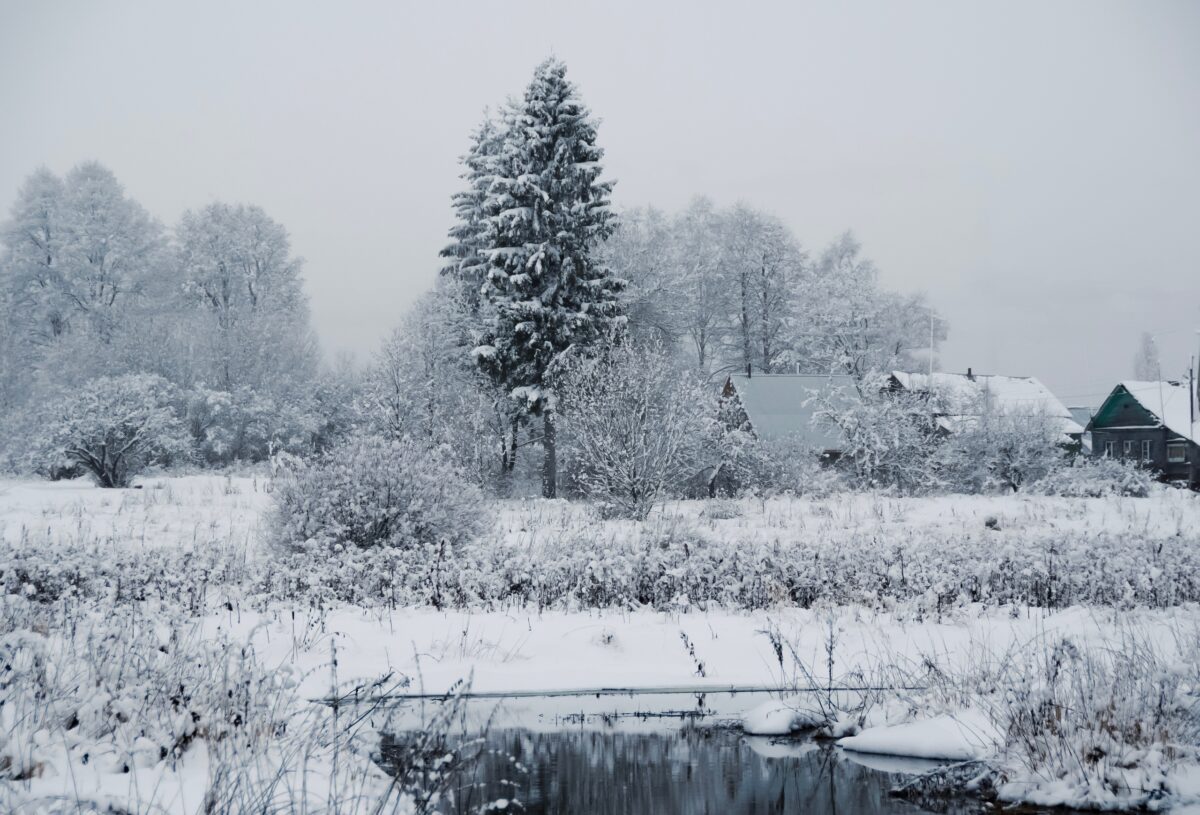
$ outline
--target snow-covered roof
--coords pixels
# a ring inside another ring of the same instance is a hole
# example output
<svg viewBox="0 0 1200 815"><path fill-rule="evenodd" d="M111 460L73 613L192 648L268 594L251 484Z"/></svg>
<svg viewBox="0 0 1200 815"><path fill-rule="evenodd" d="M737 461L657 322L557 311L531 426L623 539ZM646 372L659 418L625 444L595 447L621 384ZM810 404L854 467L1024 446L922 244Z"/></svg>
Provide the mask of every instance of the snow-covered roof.
<svg viewBox="0 0 1200 815"><path fill-rule="evenodd" d="M1084 427L1064 404L1035 377L1018 377L998 375L975 375L941 372L930 374L895 371L891 374L904 389L917 392L931 392L939 403L942 416L938 423L952 432L975 421L982 413L991 411L1011 416L1044 416L1060 420L1063 434L1082 434Z"/></svg>
<svg viewBox="0 0 1200 815"><path fill-rule="evenodd" d="M730 375L729 380L735 389L755 433L761 438L792 439L812 449L825 451L842 449L843 440L839 431L825 422L814 422L814 415L819 408L816 397L824 393L832 395L832 401L858 399L854 378L847 375L813 375L757 374L749 377L745 375Z"/></svg>
<svg viewBox="0 0 1200 815"><path fill-rule="evenodd" d="M1192 422L1192 395L1189 387L1186 383L1175 381L1136 381L1130 380L1119 383L1142 407L1157 417L1168 430L1200 444L1200 421Z"/></svg>

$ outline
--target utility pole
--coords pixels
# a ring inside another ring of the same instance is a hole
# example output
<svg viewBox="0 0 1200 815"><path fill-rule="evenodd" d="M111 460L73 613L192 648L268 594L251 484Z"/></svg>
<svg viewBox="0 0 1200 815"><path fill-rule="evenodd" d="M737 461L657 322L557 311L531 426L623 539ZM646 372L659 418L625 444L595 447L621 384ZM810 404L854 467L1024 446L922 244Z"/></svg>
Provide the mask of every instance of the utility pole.
<svg viewBox="0 0 1200 815"><path fill-rule="evenodd" d="M934 363L934 315L931 307L929 317L929 357L928 361L929 381L930 389L932 389L932 382Z"/></svg>
<svg viewBox="0 0 1200 815"><path fill-rule="evenodd" d="M1196 420L1196 412L1200 404L1200 378L1196 374L1198 357L1193 356L1191 365L1189 371L1190 384L1193 386L1190 389L1190 397L1192 408L1191 417L1194 427ZM1196 337L1200 338L1200 329L1196 329Z"/></svg>

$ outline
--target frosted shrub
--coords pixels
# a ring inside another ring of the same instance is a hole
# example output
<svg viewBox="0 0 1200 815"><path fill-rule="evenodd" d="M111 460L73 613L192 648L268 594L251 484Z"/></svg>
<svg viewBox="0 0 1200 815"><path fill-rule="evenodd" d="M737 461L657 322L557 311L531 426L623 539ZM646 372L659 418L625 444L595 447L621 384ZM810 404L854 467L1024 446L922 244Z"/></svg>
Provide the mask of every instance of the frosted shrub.
<svg viewBox="0 0 1200 815"><path fill-rule="evenodd" d="M797 439L760 439L744 450L740 459L740 466L745 486L762 495L790 494L799 496L826 497L844 489L847 485L842 475L832 463L822 459L822 454Z"/></svg>
<svg viewBox="0 0 1200 815"><path fill-rule="evenodd" d="M479 490L466 482L455 467L437 451L424 450L408 440L392 441L370 435L353 437L334 448L312 464L280 479L276 494L277 506L273 519L274 539L287 551L312 554L381 547L408 550L430 547L454 550L480 532L484 525L483 500Z"/></svg>
<svg viewBox="0 0 1200 815"><path fill-rule="evenodd" d="M816 401L816 419L837 428L845 440L841 464L856 485L869 488L890 487L909 493L923 492L937 485L938 481L933 461L940 439L935 426L931 421L931 409L926 396L887 390L885 377L873 376L863 380L859 387L861 398L848 400L836 393L822 394Z"/></svg>
<svg viewBox="0 0 1200 815"><path fill-rule="evenodd" d="M742 515L742 511L737 501L725 498L718 498L710 500L706 503L701 513L701 517L712 520L727 520L737 518Z"/></svg>
<svg viewBox="0 0 1200 815"><path fill-rule="evenodd" d="M562 421L575 481L584 494L606 501L630 517L643 520L659 501L681 491L687 478L700 470L706 439L711 438L716 416L712 397L701 380L690 372L680 370L660 348L623 344L607 349L599 358L578 360L569 366L560 383Z"/></svg>
<svg viewBox="0 0 1200 815"><path fill-rule="evenodd" d="M1030 491L1042 495L1069 497L1092 497L1097 498L1111 496L1147 497L1155 486L1151 473L1134 463L1108 458L1087 458L1077 457L1051 469L1045 476L1031 486Z"/></svg>
<svg viewBox="0 0 1200 815"><path fill-rule="evenodd" d="M1063 461L1065 454L1062 444L1066 441L1059 419L1042 415L1013 415L984 410L968 424L962 423L944 444L938 456L942 469L942 477L955 489L968 492L983 492L997 490L1016 492L1043 478Z"/></svg>
<svg viewBox="0 0 1200 815"><path fill-rule="evenodd" d="M189 392L186 416L189 429L204 460L214 464L226 464L235 460L260 461L268 457L269 447L277 428L284 423L271 399L257 393L248 387L241 387L232 392L212 390L201 387Z"/></svg>
<svg viewBox="0 0 1200 815"><path fill-rule="evenodd" d="M150 466L184 458L192 453L191 439L176 413L176 391L164 378L154 375L139 374L117 377L103 377L92 380L77 391L52 406L41 434L34 445L37 469L49 470L74 464L89 473L101 487L126 487L135 475Z"/></svg>

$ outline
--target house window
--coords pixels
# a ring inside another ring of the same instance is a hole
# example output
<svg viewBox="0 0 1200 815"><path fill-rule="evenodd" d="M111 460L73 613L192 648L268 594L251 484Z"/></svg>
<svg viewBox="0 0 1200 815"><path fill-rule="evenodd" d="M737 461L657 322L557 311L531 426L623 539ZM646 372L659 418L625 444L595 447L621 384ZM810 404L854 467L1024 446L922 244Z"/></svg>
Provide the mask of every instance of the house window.
<svg viewBox="0 0 1200 815"><path fill-rule="evenodd" d="M1168 463L1185 463L1187 460L1187 445L1184 443L1171 443L1167 445L1167 459Z"/></svg>
<svg viewBox="0 0 1200 815"><path fill-rule="evenodd" d="M1116 442L1111 440L1104 442L1104 456L1107 458L1113 458L1116 454Z"/></svg>
<svg viewBox="0 0 1200 815"><path fill-rule="evenodd" d="M1133 456L1134 448L1134 441L1130 440L1125 440L1123 443L1123 457L1130 458Z"/></svg>
<svg viewBox="0 0 1200 815"><path fill-rule="evenodd" d="M1142 440L1142 459L1144 462L1148 462L1152 461L1152 440Z"/></svg>

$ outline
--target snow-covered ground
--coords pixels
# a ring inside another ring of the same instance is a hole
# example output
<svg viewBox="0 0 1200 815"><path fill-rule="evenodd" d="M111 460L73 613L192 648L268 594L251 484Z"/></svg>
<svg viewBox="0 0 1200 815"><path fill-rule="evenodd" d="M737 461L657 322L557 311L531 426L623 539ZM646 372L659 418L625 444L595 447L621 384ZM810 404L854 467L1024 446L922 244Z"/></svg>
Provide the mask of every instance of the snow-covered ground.
<svg viewBox="0 0 1200 815"><path fill-rule="evenodd" d="M1090 564L1098 578L1124 582L1140 562L1153 589L1169 576L1174 594L1146 594L1145 586L1110 592L1120 603L1042 609L955 595L954 602L830 604L820 598L804 609L786 598L753 612L684 597L656 607L585 608L574 594L547 607L490 601L455 609L343 603L320 597L259 595L278 558L264 542L271 483L264 476L147 478L138 490L100 490L85 482L0 481L0 541L21 574L0 563L5 582L3 647L63 666L80 655L67 632L108 631L124 613L105 614L106 604L142 603L127 631L155 627L164 643L184 641L249 656L262 676L286 676L287 717L310 719L305 700L340 694L445 692L468 678L472 692L496 693L590 689L787 688L782 704L808 712L800 717L757 711L764 730L820 720L852 750L954 759L1007 757L1000 726L1018 705L996 688L1026 670L1024 692L1038 692L1036 671L1066 643L1080 666L1093 654L1169 652L1186 661L1184 643L1200 632L1200 609L1192 602L1176 602L1200 576L1188 570L1200 546L1200 500L1193 494L1164 490L1147 499L1071 499L1017 496L904 498L856 494L825 498L676 503L643 524L601 519L589 506L561 501L499 502L491 546L504 548L497 559L593 546L595 564L620 563L604 555L618 545L638 547L646 530L694 529L730 547L797 545L834 563L844 552L903 552L882 574L889 581L916 565L932 571L952 562L956 581L981 553L1044 551L1051 557L1091 556L1090 541L1105 540L1115 563ZM17 722L12 704L3 707L10 736L0 752L23 755L29 772L0 784L9 805L72 795L81 783L97 801L148 800L144 784L175 793L154 798L169 811L194 812L213 768L211 738L196 732L183 739L168 715L137 743L126 726L98 713L91 735L43 713ZM114 562L182 570L176 580L192 581L191 565L219 549L226 559L208 591L176 605L170 592L122 594L122 587L80 590L84 577L53 572L60 584L51 597L28 566L42 554L61 562L73 550ZM1085 778L1043 778L1013 769L1001 794L1045 803L1126 801ZM1174 747L1137 765L1158 776L1137 781L1186 801L1190 792L1179 767L1199 772L1188 751ZM297 772L295 756L275 748L262 773ZM359 767L348 784L361 791L382 783L368 762ZM1195 679L1183 661L1174 689L1195 703ZM79 763L102 742L115 757L111 761ZM142 788L131 790L121 768L143 770ZM335 784L302 769L323 796ZM304 750L309 759L331 749L329 738ZM321 720L292 731L323 734L329 723ZM14 694L19 683L0 681L0 694ZM762 695L747 694L746 708L761 704ZM12 630L25 618L38 630ZM875 686L908 689L847 691Z"/></svg>
<svg viewBox="0 0 1200 815"><path fill-rule="evenodd" d="M1003 540L1012 536L1034 540L1066 532L1195 537L1200 526L1200 495L1179 490L1160 490L1150 498L1061 498L1018 494L997 496L959 495L911 497L850 493L815 499L784 497L715 502L720 508L737 513L731 518L713 510L714 502L692 501L672 502L654 516L653 523L689 520L728 534L750 532L766 537L798 536L835 540L863 534L916 533L928 537L989 535ZM0 527L6 540L15 541L22 531L43 531L61 539L104 538L122 545L185 546L207 541L239 541L260 553L262 516L271 506L268 475L203 475L139 478L136 489L103 490L86 478L66 481L0 479ZM597 516L587 504L533 499L496 501L497 529L509 542L527 544L598 524ZM637 528L635 521L608 520L596 535L598 546L605 538Z"/></svg>

